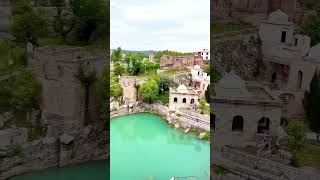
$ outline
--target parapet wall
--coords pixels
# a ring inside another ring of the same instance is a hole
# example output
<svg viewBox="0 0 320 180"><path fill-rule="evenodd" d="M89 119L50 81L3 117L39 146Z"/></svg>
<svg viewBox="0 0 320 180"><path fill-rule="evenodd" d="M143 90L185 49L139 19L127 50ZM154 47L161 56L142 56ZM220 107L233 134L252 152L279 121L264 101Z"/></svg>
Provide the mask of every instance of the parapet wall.
<svg viewBox="0 0 320 180"><path fill-rule="evenodd" d="M303 179L304 180L316 180L320 179L319 175L311 172L307 172L303 170L286 165L277 162L262 158L247 154L231 148L225 146L221 148L213 148L213 151L210 152L214 154L211 162L214 164L220 165L225 167L232 171L232 173L237 174L243 177L247 177L250 179L255 179L272 180L276 179L291 180Z"/></svg>

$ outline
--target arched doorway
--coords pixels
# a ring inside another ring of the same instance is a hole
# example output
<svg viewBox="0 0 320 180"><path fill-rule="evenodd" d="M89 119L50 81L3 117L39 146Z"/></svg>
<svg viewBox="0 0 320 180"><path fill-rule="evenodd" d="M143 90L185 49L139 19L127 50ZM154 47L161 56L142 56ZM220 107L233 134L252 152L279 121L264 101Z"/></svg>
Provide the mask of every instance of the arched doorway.
<svg viewBox="0 0 320 180"><path fill-rule="evenodd" d="M302 85L303 74L302 71L300 71L298 72L297 83L297 88L300 89L301 89Z"/></svg>
<svg viewBox="0 0 320 180"><path fill-rule="evenodd" d="M270 119L266 117L262 117L259 121L258 123L258 127L257 132L259 134L269 134L269 131Z"/></svg>
<svg viewBox="0 0 320 180"><path fill-rule="evenodd" d="M236 131L243 132L243 122L244 120L242 116L238 115L233 118L232 127L232 131Z"/></svg>
<svg viewBox="0 0 320 180"><path fill-rule="evenodd" d="M274 72L271 77L271 83L275 83L277 78L277 76L276 72Z"/></svg>
<svg viewBox="0 0 320 180"><path fill-rule="evenodd" d="M183 101L181 102L186 103L186 98L183 98Z"/></svg>

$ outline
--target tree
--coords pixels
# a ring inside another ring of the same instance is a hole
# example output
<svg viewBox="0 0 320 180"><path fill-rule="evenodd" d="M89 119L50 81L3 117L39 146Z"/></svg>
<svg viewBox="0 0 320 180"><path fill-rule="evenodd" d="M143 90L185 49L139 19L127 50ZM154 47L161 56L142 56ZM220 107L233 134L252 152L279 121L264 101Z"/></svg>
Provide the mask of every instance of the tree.
<svg viewBox="0 0 320 180"><path fill-rule="evenodd" d="M118 76L119 75L123 75L126 71L126 69L124 65L118 62L114 65L113 73L114 71L114 74Z"/></svg>
<svg viewBox="0 0 320 180"><path fill-rule="evenodd" d="M316 70L310 83L310 86L309 91L306 91L304 96L303 103L305 112L307 119L309 122L309 126L312 131L317 134L317 142L319 142L320 128L320 110L319 112L320 104L320 79L319 75L320 75L318 70Z"/></svg>
<svg viewBox="0 0 320 180"><path fill-rule="evenodd" d="M291 122L290 122L286 130L287 136L287 146L289 150L292 154L291 162L291 165L298 167L299 165L298 159L297 157L297 153L301 152L305 146L306 141L305 128L303 123L295 121Z"/></svg>
<svg viewBox="0 0 320 180"><path fill-rule="evenodd" d="M201 112L201 114L204 114L206 109L206 102L204 100L200 100L199 104L199 108Z"/></svg>
<svg viewBox="0 0 320 180"><path fill-rule="evenodd" d="M109 8L106 7L106 4L102 4L100 0L71 0L70 3L71 9L73 14L75 18L76 23L74 28L76 36L80 41L87 42L89 41L94 31L98 29L99 25L103 26L104 31L106 31L106 27L108 20L108 14L107 12Z"/></svg>
<svg viewBox="0 0 320 180"><path fill-rule="evenodd" d="M117 48L117 49L112 52L111 57L111 61L113 62L117 62L121 61L122 57L121 56L122 51L120 47Z"/></svg>
<svg viewBox="0 0 320 180"><path fill-rule="evenodd" d="M205 92L205 97L207 102L210 103L210 85Z"/></svg>
<svg viewBox="0 0 320 180"><path fill-rule="evenodd" d="M151 103L155 100L157 96L159 91L158 89L158 85L156 81L154 80L150 80L144 83L140 86L139 90L141 94L143 101L150 103Z"/></svg>
<svg viewBox="0 0 320 180"><path fill-rule="evenodd" d="M44 34L47 30L47 19L40 13L30 6L30 2L27 0L23 0L19 1L15 1L14 6L13 16L13 20L10 28L10 32L16 37L17 41L23 42L25 43L29 41L32 44L37 46L39 37Z"/></svg>
<svg viewBox="0 0 320 180"><path fill-rule="evenodd" d="M75 76L81 83L85 90L85 115L85 125L88 125L90 121L89 106L89 102L90 88L94 83L97 79L96 74L94 71L89 71L85 66L81 65L80 64L78 71L78 72Z"/></svg>
<svg viewBox="0 0 320 180"><path fill-rule="evenodd" d="M56 14L55 19L53 25L55 31L60 34L60 35L65 42L67 36L72 30L75 24L75 20L73 14L65 11L64 10L66 7L65 0L50 0L51 5L55 7L57 15Z"/></svg>
<svg viewBox="0 0 320 180"><path fill-rule="evenodd" d="M210 65L205 65L205 70L203 71L209 75L210 75Z"/></svg>
<svg viewBox="0 0 320 180"><path fill-rule="evenodd" d="M162 95L168 93L171 86L173 86L176 84L167 76L162 76L164 75L160 76L158 81L159 91L159 95Z"/></svg>
<svg viewBox="0 0 320 180"><path fill-rule="evenodd" d="M1 82L0 87L0 112L5 112L11 110L15 112L23 112L25 113L29 111L34 108L38 108L41 97L41 85L36 79L33 74L25 70L21 70L16 72L13 79L12 79L7 82Z"/></svg>
<svg viewBox="0 0 320 180"><path fill-rule="evenodd" d="M122 97L122 90L123 90L121 85L119 85L121 84L117 82L113 82L111 83L110 84L110 97L114 97L112 98L118 99Z"/></svg>
<svg viewBox="0 0 320 180"><path fill-rule="evenodd" d="M302 30L306 35L310 36L311 40L311 44L312 46L317 44L320 43L320 5L318 5L315 9L316 13L309 16L305 24L303 25Z"/></svg>

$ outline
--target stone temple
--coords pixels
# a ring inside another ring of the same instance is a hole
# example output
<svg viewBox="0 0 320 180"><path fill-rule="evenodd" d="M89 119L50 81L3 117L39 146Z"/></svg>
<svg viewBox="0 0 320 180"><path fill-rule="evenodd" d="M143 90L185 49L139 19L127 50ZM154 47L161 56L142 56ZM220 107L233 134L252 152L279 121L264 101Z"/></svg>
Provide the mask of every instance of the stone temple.
<svg viewBox="0 0 320 180"><path fill-rule="evenodd" d="M214 130L215 139L219 139L219 142L214 142L220 145L247 146L245 145L255 144L260 136L278 137L278 130L280 125L281 111L281 102L279 98L272 95L269 88L255 83L246 82L244 81L232 71L232 72L226 74L215 86L215 93L212 98L211 109L212 114L211 117L212 127Z"/></svg>
<svg viewBox="0 0 320 180"><path fill-rule="evenodd" d="M311 47L310 37L297 33L293 22L289 21L289 16L281 10L278 10L271 13L266 21L262 22L260 26L259 35L262 42L262 47L265 77L268 82L273 94L281 99L284 106L282 115L286 117L302 116L304 113L302 102L305 91L309 89L310 82L316 69L320 67L320 44Z"/></svg>

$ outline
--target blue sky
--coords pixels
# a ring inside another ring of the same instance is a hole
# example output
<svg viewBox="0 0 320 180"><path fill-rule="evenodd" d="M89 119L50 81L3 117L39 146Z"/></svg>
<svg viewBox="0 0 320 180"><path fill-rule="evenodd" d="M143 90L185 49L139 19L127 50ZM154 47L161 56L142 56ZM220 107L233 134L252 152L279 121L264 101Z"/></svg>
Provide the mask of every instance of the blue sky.
<svg viewBox="0 0 320 180"><path fill-rule="evenodd" d="M133 50L172 50L184 52L192 52L210 48L210 0L111 0L111 49L121 47L122 49Z"/></svg>

